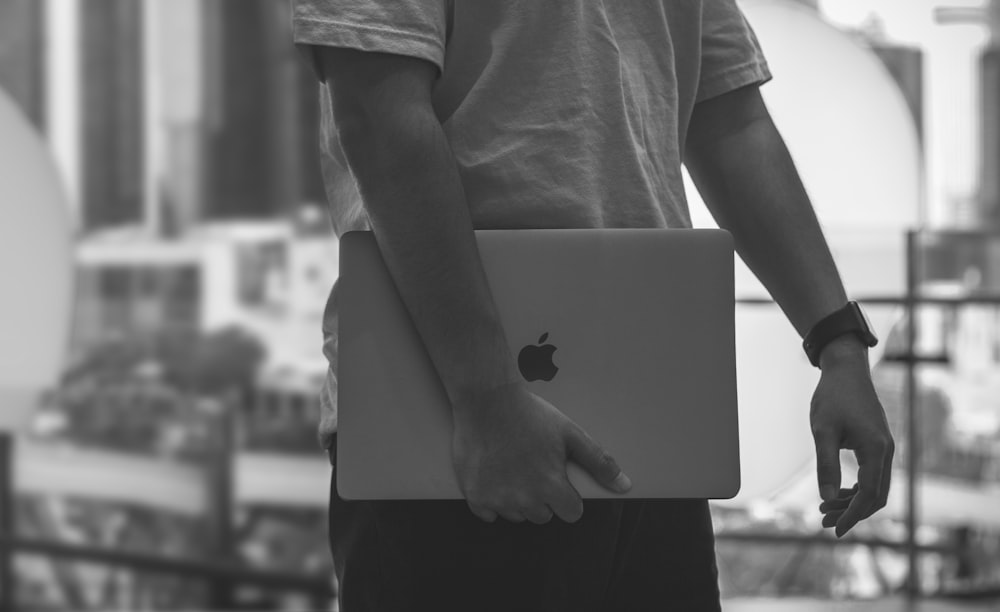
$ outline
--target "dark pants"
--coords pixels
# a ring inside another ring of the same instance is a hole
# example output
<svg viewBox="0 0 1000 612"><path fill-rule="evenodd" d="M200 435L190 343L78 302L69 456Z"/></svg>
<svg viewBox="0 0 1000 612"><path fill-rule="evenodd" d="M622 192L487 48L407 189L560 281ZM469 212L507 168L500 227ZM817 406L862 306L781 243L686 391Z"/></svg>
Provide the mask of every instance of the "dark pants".
<svg viewBox="0 0 1000 612"><path fill-rule="evenodd" d="M711 516L706 500L637 501L633 500L585 500L583 517L575 523L567 523L555 516L548 524L513 523L500 518L489 524L475 517L462 500L428 501L343 501L335 491L336 465L330 487L329 540L339 584L341 612L430 610L436 612L542 611L546 612L719 611L720 605ZM336 456L336 437L329 451L331 466Z"/></svg>

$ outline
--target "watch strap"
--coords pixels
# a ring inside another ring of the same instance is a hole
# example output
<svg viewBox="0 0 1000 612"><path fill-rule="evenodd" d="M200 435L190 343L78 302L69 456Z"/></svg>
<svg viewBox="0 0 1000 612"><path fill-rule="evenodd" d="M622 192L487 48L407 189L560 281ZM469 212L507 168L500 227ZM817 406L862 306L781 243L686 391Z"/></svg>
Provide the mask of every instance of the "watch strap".
<svg viewBox="0 0 1000 612"><path fill-rule="evenodd" d="M819 367L819 359L824 348L834 339L849 333L855 334L867 347L874 347L878 341L870 327L860 307L856 301L850 301L843 307L825 317L815 324L806 335L803 341L803 348L813 366Z"/></svg>

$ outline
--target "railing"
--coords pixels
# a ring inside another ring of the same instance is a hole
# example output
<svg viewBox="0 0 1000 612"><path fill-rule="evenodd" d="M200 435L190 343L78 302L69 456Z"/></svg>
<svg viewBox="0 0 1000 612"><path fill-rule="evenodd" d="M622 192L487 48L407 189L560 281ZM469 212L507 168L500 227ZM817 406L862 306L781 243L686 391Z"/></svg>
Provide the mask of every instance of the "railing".
<svg viewBox="0 0 1000 612"><path fill-rule="evenodd" d="M1000 295L979 293L960 296L925 296L919 294L920 274L917 263L918 241L922 237L931 236L942 238L1000 239L1000 234L991 234L977 231L955 230L934 231L913 230L906 232L905 249L905 289L903 295L881 295L853 296L856 300L864 304L904 306L907 324L905 350L900 354L885 355L887 361L903 364L906 368L904 396L906 400L905 411L907 420L906 453L907 494L906 507L906 541L892 546L906 550L908 565L908 576L906 582L906 594L910 600L920 597L919 555L930 549L917 543L918 518L917 509L917 494L920 450L919 445L919 414L914 405L917 394L916 368L922 364L935 364L948 363L947 355L921 355L916 353L918 326L917 307L923 305L935 305L955 308L970 305L989 305L1000 306ZM736 300L738 305L774 305L774 300L757 298L742 298ZM818 538L817 542L825 543L824 538ZM959 552L952 549L951 554Z"/></svg>
<svg viewBox="0 0 1000 612"><path fill-rule="evenodd" d="M0 432L0 610L13 612L17 609L14 595L16 578L13 569L13 557L17 554L42 555L52 559L84 561L148 572L189 578L206 583L211 587L211 607L218 609L231 609L233 605L233 594L236 586L247 585L275 591L304 593L308 596L314 609L320 609L335 595L331 576L305 576L288 572L265 571L237 565L109 549L17 536L13 520L14 494L12 473L13 439L9 432Z"/></svg>
<svg viewBox="0 0 1000 612"><path fill-rule="evenodd" d="M37 539L5 536L0 536L0 554L8 558L4 569L9 568L10 553L42 555L53 559L74 560L128 568L137 571L163 574L205 582L211 586L213 592L222 594L216 596L212 607L219 609L231 609L233 604L231 592L239 585L252 585L257 588L308 594L313 609L320 610L335 594L329 577L313 577L287 572L265 571L232 565L99 548ZM14 611L13 589L4 588L0 596L0 609ZM14 585L12 573L4 573L4 584Z"/></svg>

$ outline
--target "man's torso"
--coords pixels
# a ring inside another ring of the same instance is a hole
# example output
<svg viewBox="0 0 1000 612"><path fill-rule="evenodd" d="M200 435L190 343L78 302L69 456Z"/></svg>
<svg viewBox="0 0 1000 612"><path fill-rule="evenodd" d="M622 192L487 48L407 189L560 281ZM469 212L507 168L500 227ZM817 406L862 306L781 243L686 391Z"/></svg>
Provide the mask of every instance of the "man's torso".
<svg viewBox="0 0 1000 612"><path fill-rule="evenodd" d="M651 2L480 0L387 3L341 0L332 16L323 12L322 1L300 0L295 12L297 42L311 44L332 44L409 54L435 62L441 71L433 90L433 103L455 157L475 228L691 227L681 172L686 129L696 101L735 81L720 82L719 78L769 79L761 56L740 75L728 76L720 68L707 83L703 63L705 28L749 31L733 0L694 0ZM337 143L326 86L322 90L324 169L335 233L369 228L358 191ZM333 288L324 319L324 352L331 363L319 435L325 446L336 426L336 370L337 286ZM733 53L747 54L746 49L734 44ZM739 68L741 58L732 58L729 64ZM708 22L705 10L718 13ZM723 45L712 52L727 52Z"/></svg>

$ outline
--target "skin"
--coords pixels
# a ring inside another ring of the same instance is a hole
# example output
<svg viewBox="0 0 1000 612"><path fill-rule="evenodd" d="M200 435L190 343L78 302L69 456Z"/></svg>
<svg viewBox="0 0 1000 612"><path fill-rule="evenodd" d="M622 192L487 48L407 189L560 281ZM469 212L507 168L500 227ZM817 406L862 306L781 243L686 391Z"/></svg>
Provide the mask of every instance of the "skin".
<svg viewBox="0 0 1000 612"><path fill-rule="evenodd" d="M614 492L626 492L631 485L613 457L554 406L530 391L516 370L484 275L457 166L431 104L431 90L438 73L433 65L417 58L324 47L320 53L343 153L357 181L382 256L452 402L454 429L452 453L456 476L471 511L484 521L505 520L545 523L554 517L573 523L583 515L582 501L565 474L568 460L580 464L598 482ZM800 334L846 302L846 295L810 203L793 164L756 88L751 86L697 104L687 137L685 162L718 223L733 234L738 252L769 290ZM825 523L834 522L838 536L885 505L893 444L883 412L871 383L865 346L847 335L832 342L821 355L822 376L812 402L811 420L817 451ZM839 449L854 449L860 461L859 490L840 501Z"/></svg>
<svg viewBox="0 0 1000 612"><path fill-rule="evenodd" d="M785 145L756 87L748 87L696 104L688 134L685 164L718 224L732 233L738 253L769 291L802 337L816 322L846 304L846 294L812 206ZM872 384L866 347L852 334L833 340L820 355L821 377L811 401L810 419L817 457L819 491L826 505L821 506L824 527L834 526L838 537L885 506L889 490L894 444L883 409ZM858 488L845 503L834 503L841 488L840 449L853 450L859 462Z"/></svg>

